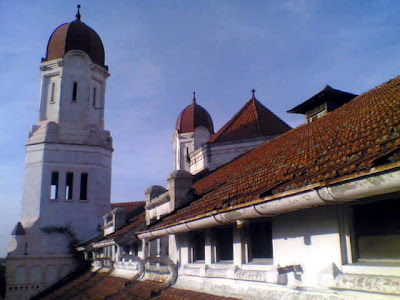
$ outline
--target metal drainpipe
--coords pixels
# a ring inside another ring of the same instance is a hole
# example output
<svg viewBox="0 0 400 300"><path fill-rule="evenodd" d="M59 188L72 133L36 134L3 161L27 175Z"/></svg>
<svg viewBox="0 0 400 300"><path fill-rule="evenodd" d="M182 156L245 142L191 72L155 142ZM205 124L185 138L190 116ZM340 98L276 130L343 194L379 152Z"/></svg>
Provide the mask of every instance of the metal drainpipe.
<svg viewBox="0 0 400 300"><path fill-rule="evenodd" d="M121 259L126 259L134 261L138 263L139 265L139 272L135 275L127 282L126 281L125 286L130 287L134 284L134 282L144 276L145 272L145 266L144 262L140 257L126 254L122 254L124 255L121 255Z"/></svg>
<svg viewBox="0 0 400 300"><path fill-rule="evenodd" d="M167 280L162 286L160 289L151 292L151 298L155 297L160 296L163 290L165 290L170 287L176 282L178 275L178 268L176 264L170 259L167 257L150 257L146 259L145 258L144 262L150 262L163 264L168 266L169 272L169 276Z"/></svg>

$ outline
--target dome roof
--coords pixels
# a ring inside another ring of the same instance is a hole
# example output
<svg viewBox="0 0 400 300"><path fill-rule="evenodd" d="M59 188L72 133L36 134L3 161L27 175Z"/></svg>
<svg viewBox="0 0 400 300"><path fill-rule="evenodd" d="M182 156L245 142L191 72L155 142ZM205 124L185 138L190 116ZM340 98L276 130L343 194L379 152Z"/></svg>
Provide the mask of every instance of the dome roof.
<svg viewBox="0 0 400 300"><path fill-rule="evenodd" d="M214 127L212 119L208 111L201 106L196 103L196 99L194 96L192 104L188 106L182 111L177 120L176 126L176 130L180 133L194 132L196 128L202 126L206 128L213 134L214 132Z"/></svg>
<svg viewBox="0 0 400 300"><path fill-rule="evenodd" d="M80 20L80 14L78 10L75 21L63 24L56 28L49 39L45 61L61 58L70 50L81 50L88 54L93 62L101 66L105 67L105 54L103 44L99 36L95 31Z"/></svg>

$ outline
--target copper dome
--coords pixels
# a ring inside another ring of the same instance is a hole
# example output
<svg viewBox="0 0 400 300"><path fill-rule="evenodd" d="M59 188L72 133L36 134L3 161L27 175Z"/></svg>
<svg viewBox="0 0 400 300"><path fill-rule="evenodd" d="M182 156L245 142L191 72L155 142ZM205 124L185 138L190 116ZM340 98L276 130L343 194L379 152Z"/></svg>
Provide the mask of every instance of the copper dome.
<svg viewBox="0 0 400 300"><path fill-rule="evenodd" d="M214 132L214 127L212 119L208 111L201 106L196 103L196 99L194 97L192 104L188 106L182 111L177 120L176 126L176 130L180 133L194 132L196 128L202 126L208 129L212 135Z"/></svg>
<svg viewBox="0 0 400 300"><path fill-rule="evenodd" d="M88 54L93 62L101 66L105 67L105 54L103 44L98 34L90 27L80 21L80 16L77 15L77 20L67 23L61 25L55 29L50 38L47 47L47 51L45 61L61 58L70 50L81 50Z"/></svg>

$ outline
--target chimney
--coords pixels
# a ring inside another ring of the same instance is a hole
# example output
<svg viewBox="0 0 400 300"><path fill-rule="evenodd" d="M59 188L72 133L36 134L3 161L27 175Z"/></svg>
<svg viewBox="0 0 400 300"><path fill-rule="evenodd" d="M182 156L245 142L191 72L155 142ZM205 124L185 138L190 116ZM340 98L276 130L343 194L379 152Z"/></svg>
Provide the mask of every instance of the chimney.
<svg viewBox="0 0 400 300"><path fill-rule="evenodd" d="M170 210L171 212L177 209L183 205L189 202L191 199L188 194L188 193L192 188L193 177L191 173L183 170L176 170L167 177L168 189L170 196Z"/></svg>
<svg viewBox="0 0 400 300"><path fill-rule="evenodd" d="M160 205L153 201L163 194L167 192L167 190L163 187L158 185L154 185L149 187L149 188L145 190L146 202L146 207L145 205L146 213L146 225L150 225L150 224L155 221L160 217L157 217L157 206Z"/></svg>

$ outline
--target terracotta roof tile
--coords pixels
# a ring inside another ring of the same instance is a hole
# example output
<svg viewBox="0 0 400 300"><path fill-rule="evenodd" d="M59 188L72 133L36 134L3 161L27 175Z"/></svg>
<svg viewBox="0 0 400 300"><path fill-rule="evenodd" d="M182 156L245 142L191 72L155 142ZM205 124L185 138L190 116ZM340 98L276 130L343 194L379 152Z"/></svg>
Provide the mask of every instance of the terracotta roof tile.
<svg viewBox="0 0 400 300"><path fill-rule="evenodd" d="M141 207L145 205L145 201L134 201L132 202L121 202L111 203L111 208L114 209L118 207L120 208L124 208L126 211L128 213Z"/></svg>
<svg viewBox="0 0 400 300"><path fill-rule="evenodd" d="M221 142L228 141L272 135L281 134L291 129L292 128L274 114L263 105L253 96L232 118L209 140L209 143Z"/></svg>
<svg viewBox="0 0 400 300"><path fill-rule="evenodd" d="M128 279L111 276L110 273L102 273L88 272L47 295L41 298L47 300L73 300L84 299L88 300L111 299L115 300L134 299L142 300L149 299L168 300L166 299L183 300L199 300L203 299L214 300L234 300L234 298L230 298L192 291L179 289L172 287L162 290L158 296L152 296L151 293L159 291L162 287L160 283L149 281L137 281L128 287L124 286Z"/></svg>
<svg viewBox="0 0 400 300"><path fill-rule="evenodd" d="M260 194L273 194L340 177L344 175L370 169L375 166L395 161L400 159L400 76L363 94L329 114L309 124L298 127L252 150L220 168L196 182L193 186L200 198L181 210L162 219L151 228L157 228L165 226L215 210L221 209L258 199Z"/></svg>

